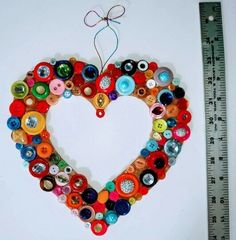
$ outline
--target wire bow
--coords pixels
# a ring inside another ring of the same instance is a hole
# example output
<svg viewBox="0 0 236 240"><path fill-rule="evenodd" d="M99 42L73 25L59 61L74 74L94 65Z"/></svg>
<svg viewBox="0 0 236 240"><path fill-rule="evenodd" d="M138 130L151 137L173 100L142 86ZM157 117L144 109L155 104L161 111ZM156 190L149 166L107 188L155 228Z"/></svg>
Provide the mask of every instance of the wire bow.
<svg viewBox="0 0 236 240"><path fill-rule="evenodd" d="M117 34L115 30L111 27L110 22L120 24L120 22L115 20L123 16L125 12L125 7L121 5L115 5L109 9L105 17L100 16L95 10L92 10L87 13L84 18L84 24L89 27L94 27L100 23L101 22L106 22L106 26L103 27L95 34L93 44L100 61L101 67L101 72L103 72L105 66L113 55L117 51L119 43L119 39ZM101 55L99 52L98 48L96 43L97 37L104 29L109 28L114 34L116 38L116 47L104 63L103 62ZM99 19L98 21L92 24L88 23L88 18L91 14L95 14ZM113 9L118 9L118 8L122 10L121 13L115 16L110 16Z"/></svg>

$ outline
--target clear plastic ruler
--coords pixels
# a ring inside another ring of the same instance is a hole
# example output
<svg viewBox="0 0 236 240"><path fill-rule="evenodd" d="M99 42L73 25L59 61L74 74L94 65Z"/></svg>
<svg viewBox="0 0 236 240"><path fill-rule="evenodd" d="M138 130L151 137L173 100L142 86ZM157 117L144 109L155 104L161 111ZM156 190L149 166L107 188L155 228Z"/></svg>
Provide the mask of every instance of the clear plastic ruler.
<svg viewBox="0 0 236 240"><path fill-rule="evenodd" d="M200 8L201 31L202 43L203 66L204 78L205 104L206 136L206 148L207 170L207 183L208 205L208 222L209 240L226 240L230 239L229 226L229 203L228 180L228 166L227 133L226 97L225 68L224 52L223 31L222 23L221 2L203 2L199 4Z"/></svg>

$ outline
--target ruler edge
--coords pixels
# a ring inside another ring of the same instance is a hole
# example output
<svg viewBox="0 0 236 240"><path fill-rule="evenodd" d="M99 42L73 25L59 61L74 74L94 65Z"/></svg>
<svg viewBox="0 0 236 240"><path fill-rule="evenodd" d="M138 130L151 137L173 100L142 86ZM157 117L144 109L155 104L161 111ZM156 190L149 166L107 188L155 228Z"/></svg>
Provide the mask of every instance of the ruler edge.
<svg viewBox="0 0 236 240"><path fill-rule="evenodd" d="M209 183L208 185L209 178L208 169L209 171L208 150L208 140L207 127L208 125L206 116L206 105L207 107L206 99L205 82L206 76L204 66L204 53L203 42L202 26L203 28L202 20L201 11L203 7L207 4L211 5L218 4L220 9L220 16L222 29L221 29L223 37L222 38L223 56L224 78L224 82L225 90L224 88L225 100L225 113L226 117L224 126L226 131L226 138L225 142L226 146L226 152L225 156L226 168L225 172L227 173L226 185L226 189L228 196L226 200L226 204L225 204L228 216L227 226L228 226L227 232L229 239L228 237L229 240L231 236L230 225L230 205L229 198L230 200L229 193L229 171L228 144L228 134L227 113L227 89L225 63L225 53L224 48L225 50L223 24L222 5L222 1L206 2L202 1L204 2L199 2L199 6L200 26L201 43L202 55L202 60L203 80L204 102L205 127L205 131L206 159L206 166L207 172L206 172L207 194L207 202L208 230L208 238L210 239L211 234L210 233L210 223L209 218L210 220L209 208L210 204L209 203Z"/></svg>

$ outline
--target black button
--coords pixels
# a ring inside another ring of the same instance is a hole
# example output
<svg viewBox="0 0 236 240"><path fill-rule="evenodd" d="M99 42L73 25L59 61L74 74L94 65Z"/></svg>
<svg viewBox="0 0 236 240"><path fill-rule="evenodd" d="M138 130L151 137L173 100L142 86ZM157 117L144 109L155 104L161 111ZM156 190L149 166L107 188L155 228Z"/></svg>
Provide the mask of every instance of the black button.
<svg viewBox="0 0 236 240"><path fill-rule="evenodd" d="M74 72L73 66L69 61L65 60L60 60L62 61L57 61L54 67L54 71L56 76L58 76L56 77L63 80L67 80L69 79L73 76Z"/></svg>
<svg viewBox="0 0 236 240"><path fill-rule="evenodd" d="M122 61L121 67L121 71L126 74L131 75L133 75L136 71L137 67L137 63L134 61L130 59L127 60L126 59L123 63Z"/></svg>
<svg viewBox="0 0 236 240"><path fill-rule="evenodd" d="M91 218L92 214L91 210L87 208L83 208L80 212L79 215L81 219L86 221L87 220Z"/></svg>
<svg viewBox="0 0 236 240"><path fill-rule="evenodd" d="M113 210L115 205L115 202L109 199L108 199L106 203L105 204L107 209L109 210Z"/></svg>
<svg viewBox="0 0 236 240"><path fill-rule="evenodd" d="M40 180L40 185L41 189L48 192L53 190L54 189L56 185L55 178L52 176L48 175L44 177Z"/></svg>
<svg viewBox="0 0 236 240"><path fill-rule="evenodd" d="M185 96L185 92L183 88L179 87L177 87L173 92L174 96L177 98L183 98Z"/></svg>
<svg viewBox="0 0 236 240"><path fill-rule="evenodd" d="M85 202L89 204L94 204L92 203L96 202L98 195L96 190L92 188L87 188L87 190L86 188L82 194L82 198Z"/></svg>
<svg viewBox="0 0 236 240"><path fill-rule="evenodd" d="M157 158L154 163L154 165L157 169L161 169L165 166L165 162L164 159L160 158Z"/></svg>
<svg viewBox="0 0 236 240"><path fill-rule="evenodd" d="M169 92L166 92L162 93L160 97L160 101L163 105L167 105L171 104L173 99L173 95Z"/></svg>
<svg viewBox="0 0 236 240"><path fill-rule="evenodd" d="M147 169L145 170L141 173L139 178L140 178L141 183L145 186L149 188L154 186L157 182L158 178L157 180L157 175L154 171L150 169Z"/></svg>

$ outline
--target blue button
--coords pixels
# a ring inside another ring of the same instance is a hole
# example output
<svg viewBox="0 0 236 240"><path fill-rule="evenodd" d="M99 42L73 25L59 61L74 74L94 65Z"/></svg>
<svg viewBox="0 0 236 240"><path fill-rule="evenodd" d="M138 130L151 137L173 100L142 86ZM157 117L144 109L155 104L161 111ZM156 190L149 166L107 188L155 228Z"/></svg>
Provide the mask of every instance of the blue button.
<svg viewBox="0 0 236 240"><path fill-rule="evenodd" d="M121 95L128 95L132 94L135 88L135 83L132 77L126 75L122 75L124 76L119 77L116 82L116 91Z"/></svg>
<svg viewBox="0 0 236 240"><path fill-rule="evenodd" d="M23 148L21 148L20 152L22 159L24 159L26 161L33 161L31 160L35 159L36 155L36 151L34 147L30 145L28 145L24 146Z"/></svg>
<svg viewBox="0 0 236 240"><path fill-rule="evenodd" d="M172 117L170 118L169 118L166 120L168 128L169 127L170 128L174 127L177 123L176 119Z"/></svg>
<svg viewBox="0 0 236 240"><path fill-rule="evenodd" d="M63 97L67 99L68 99L72 96L72 92L70 90L66 89L63 93Z"/></svg>
<svg viewBox="0 0 236 240"><path fill-rule="evenodd" d="M16 145L15 145L17 150L21 150L22 149L24 145L20 143L16 143Z"/></svg>
<svg viewBox="0 0 236 240"><path fill-rule="evenodd" d="M127 200L123 199L119 199L115 204L115 207L114 208L117 214L120 215L127 215L129 212L131 208L131 206L129 202Z"/></svg>
<svg viewBox="0 0 236 240"><path fill-rule="evenodd" d="M151 152L156 151L158 148L158 144L154 139L150 139L147 143L146 146L147 150L149 150Z"/></svg>
<svg viewBox="0 0 236 240"><path fill-rule="evenodd" d="M172 103L174 97L172 92L166 89L164 89L159 92L157 97L158 101L159 102L163 104L164 105L170 105L168 104Z"/></svg>
<svg viewBox="0 0 236 240"><path fill-rule="evenodd" d="M91 64L88 64L83 68L82 73L83 78L87 81L93 81L98 77L99 73L97 67Z"/></svg>
<svg viewBox="0 0 236 240"><path fill-rule="evenodd" d="M40 144L42 141L42 139L40 135L35 135L34 137L33 135L32 142L35 144Z"/></svg>
<svg viewBox="0 0 236 240"><path fill-rule="evenodd" d="M92 214L92 211L88 208L83 208L79 213L80 218L85 221L91 218Z"/></svg>
<svg viewBox="0 0 236 240"><path fill-rule="evenodd" d="M166 139L170 139L172 136L172 131L167 129L167 131L166 129L163 133L163 135Z"/></svg>
<svg viewBox="0 0 236 240"><path fill-rule="evenodd" d="M180 153L182 145L178 141L174 140L168 140L165 144L164 146L164 150L166 154L170 157L175 157Z"/></svg>
<svg viewBox="0 0 236 240"><path fill-rule="evenodd" d="M150 154L149 150L148 150L145 148L141 150L140 155L144 157L146 157Z"/></svg>
<svg viewBox="0 0 236 240"><path fill-rule="evenodd" d="M96 202L98 195L96 190L92 188L87 188L82 194L82 198L85 202L89 204L94 204L92 203Z"/></svg>
<svg viewBox="0 0 236 240"><path fill-rule="evenodd" d="M21 125L20 120L19 118L13 116L9 118L7 122L7 125L9 129L14 130L19 129Z"/></svg>
<svg viewBox="0 0 236 240"><path fill-rule="evenodd" d="M116 212L114 211L107 211L106 215L105 216L105 220L107 224L112 225L110 224L115 224L117 222L118 218L118 216Z"/></svg>

